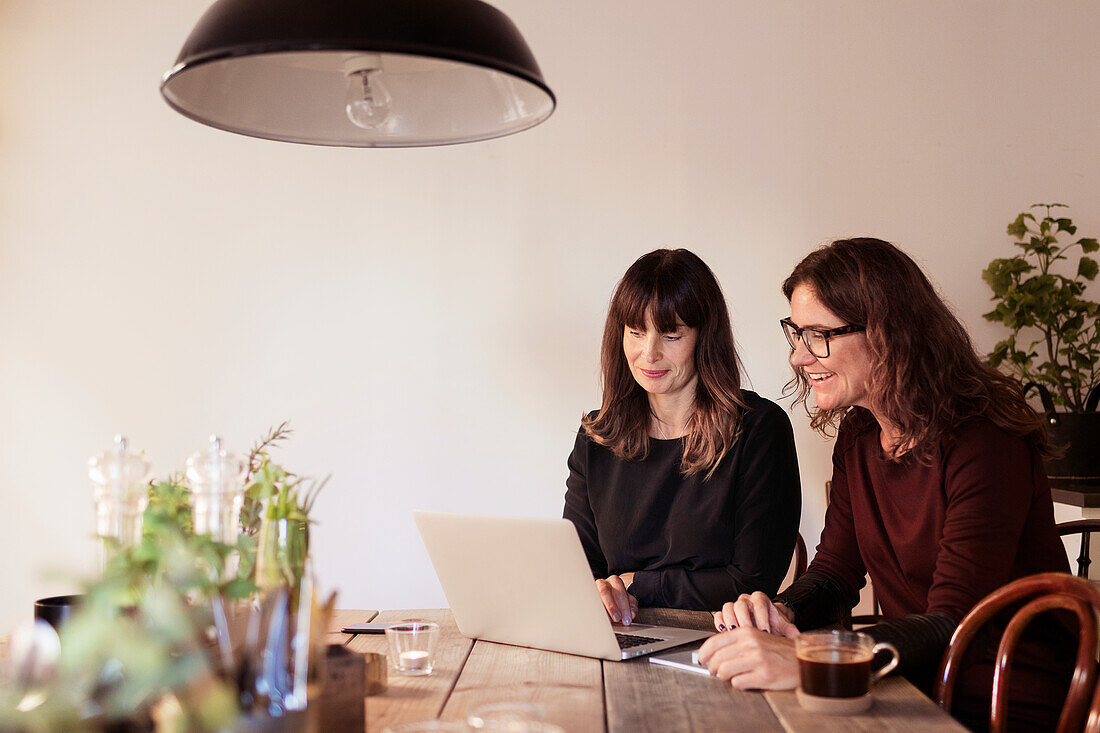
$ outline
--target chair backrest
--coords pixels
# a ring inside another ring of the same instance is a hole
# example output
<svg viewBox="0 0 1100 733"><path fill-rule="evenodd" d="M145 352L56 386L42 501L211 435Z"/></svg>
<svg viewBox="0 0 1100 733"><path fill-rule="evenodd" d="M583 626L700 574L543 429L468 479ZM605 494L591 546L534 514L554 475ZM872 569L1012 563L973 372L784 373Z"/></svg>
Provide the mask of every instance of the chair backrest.
<svg viewBox="0 0 1100 733"><path fill-rule="evenodd" d="M805 542L800 532L796 535L796 545L793 560L793 569L794 579L798 578L806 571L808 563L808 554Z"/></svg>
<svg viewBox="0 0 1100 733"><path fill-rule="evenodd" d="M1081 534L1080 552L1076 560L1077 564L1077 576L1088 579L1089 566L1091 562L1090 551L1090 536L1092 532L1100 532L1100 518L1095 519L1084 519L1064 522L1056 525L1060 537L1076 534Z"/></svg>
<svg viewBox="0 0 1100 733"><path fill-rule="evenodd" d="M796 537L796 544L793 556L787 573L780 585L780 590L784 589L801 576L806 570L808 563L807 547L800 532Z"/></svg>
<svg viewBox="0 0 1100 733"><path fill-rule="evenodd" d="M1016 644L1027 625L1039 614L1056 609L1065 609L1076 614L1079 621L1080 638L1075 671L1056 731L1062 733L1081 730L1088 715L1088 732L1100 733L1100 689L1097 685L1098 614L1100 610L1100 590L1086 580L1063 573L1044 573L1021 578L995 591L981 601L969 612L956 629L945 653L935 685L934 698L945 711L950 712L954 684L959 673L959 666L969 644L981 627L993 616L1007 606L1019 603L1025 604L1011 617L998 647L994 670L990 723L990 733L1002 733L1007 723L1007 672Z"/></svg>

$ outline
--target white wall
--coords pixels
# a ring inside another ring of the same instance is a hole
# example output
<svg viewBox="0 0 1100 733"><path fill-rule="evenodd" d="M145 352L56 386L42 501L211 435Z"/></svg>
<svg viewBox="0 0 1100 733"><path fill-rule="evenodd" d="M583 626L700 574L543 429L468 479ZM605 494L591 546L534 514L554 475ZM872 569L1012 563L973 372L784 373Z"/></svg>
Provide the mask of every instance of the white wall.
<svg viewBox="0 0 1100 733"><path fill-rule="evenodd" d="M986 349L999 331L980 319L989 299L979 274L989 259L1009 252L1004 225L1033 201L1066 201L1086 234L1099 232L1100 90L1094 39L1100 8L1093 2L698 2L674 4L652 0L496 0L525 33L560 105L547 124L510 138L449 148L381 151L314 148L248 139L198 125L172 112L158 95L158 81L207 3L202 0L0 0L0 492L7 520L0 534L0 630L29 615L33 597L71 588L67 574L92 567L91 491L83 463L121 431L146 450L161 474L175 469L216 430L241 451L271 425L289 417L298 434L277 456L298 472L335 476L317 505L316 553L323 583L340 588L342 607L436 607L444 602L408 515L414 507L552 516L560 512L566 457L580 414L598 404L597 349L606 304L616 279L637 256L659 246L691 247L711 265L725 287L749 377L758 392L775 399L789 375L777 320L788 313L777 286L804 252L836 236L868 234L895 240L920 260ZM812 546L819 532L830 447L794 413L806 501L802 527Z"/></svg>

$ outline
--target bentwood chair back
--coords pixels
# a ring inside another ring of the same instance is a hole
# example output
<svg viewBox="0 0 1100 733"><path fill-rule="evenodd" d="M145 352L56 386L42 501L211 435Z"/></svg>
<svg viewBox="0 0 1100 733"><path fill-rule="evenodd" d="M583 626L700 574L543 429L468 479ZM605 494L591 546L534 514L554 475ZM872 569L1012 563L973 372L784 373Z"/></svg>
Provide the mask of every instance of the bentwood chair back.
<svg viewBox="0 0 1100 733"><path fill-rule="evenodd" d="M1091 562L1090 551L1090 540L1092 532L1100 532L1100 518L1084 519L1064 522L1056 525L1060 537L1077 534L1081 534L1080 551L1076 560L1078 577L1089 578L1089 566Z"/></svg>
<svg viewBox="0 0 1100 733"><path fill-rule="evenodd" d="M1080 637L1075 670L1055 733L1079 732L1087 720L1086 732L1100 733L1100 689L1097 685L1098 617L1100 611L1100 590L1086 580L1065 573L1044 573L1021 578L995 591L981 601L969 612L956 629L945 653L935 685L934 698L941 708L950 713L954 685L959 673L959 667L968 646L981 627L1006 606L1024 603L1010 620L1000 641L995 661L990 721L990 733L1003 733L1007 723L1008 691L1006 685L1009 665L1021 633L1036 616L1048 611L1062 609L1075 613L1079 621Z"/></svg>
<svg viewBox="0 0 1100 733"><path fill-rule="evenodd" d="M796 579L806 572L808 561L808 554L805 542L800 532L796 535L796 545L793 560L793 567L794 579Z"/></svg>
<svg viewBox="0 0 1100 733"><path fill-rule="evenodd" d="M808 563L808 556L806 544L800 532L796 535L796 544L795 549L789 569L781 584L780 589L784 589L801 576L806 570Z"/></svg>

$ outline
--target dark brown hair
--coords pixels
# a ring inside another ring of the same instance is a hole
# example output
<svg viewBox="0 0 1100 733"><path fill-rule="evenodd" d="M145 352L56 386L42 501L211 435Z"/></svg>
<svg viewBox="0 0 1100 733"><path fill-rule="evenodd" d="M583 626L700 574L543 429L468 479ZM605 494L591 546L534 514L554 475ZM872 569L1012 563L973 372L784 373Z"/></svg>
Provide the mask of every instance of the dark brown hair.
<svg viewBox="0 0 1100 733"><path fill-rule="evenodd" d="M846 323L865 326L871 361L869 390L876 410L902 432L893 458L908 449L918 461L929 462L938 440L970 417L985 417L1009 433L1034 440L1041 450L1046 451L1046 431L1042 418L1026 403L1020 384L983 363L977 354L968 333L914 261L894 245L874 238L839 239L806 255L783 284L782 291L789 301L796 286L807 285L825 307ZM849 408L811 409L806 400L812 388L803 370L797 369L785 392L797 394L795 402L805 404L813 428L826 434L837 427Z"/></svg>
<svg viewBox="0 0 1100 733"><path fill-rule="evenodd" d="M625 273L612 297L603 335L601 358L603 398L599 414L581 421L588 438L607 447L623 460L642 460L648 453L651 410L646 391L634 380L623 350L624 327L645 328L647 312L652 318L657 329L664 333L676 331L678 319L686 326L698 329L693 362L698 376L693 412L688 421L681 467L684 476L705 471L708 479L739 436L745 404L740 389L740 361L735 349L728 311L721 288L711 270L697 255L685 249L660 249L642 256Z"/></svg>

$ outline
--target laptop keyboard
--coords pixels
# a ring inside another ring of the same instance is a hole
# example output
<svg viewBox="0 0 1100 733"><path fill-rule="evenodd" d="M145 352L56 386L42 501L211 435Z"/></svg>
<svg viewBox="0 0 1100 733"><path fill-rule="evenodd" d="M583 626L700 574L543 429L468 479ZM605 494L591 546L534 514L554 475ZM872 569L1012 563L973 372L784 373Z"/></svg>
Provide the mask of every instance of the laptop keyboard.
<svg viewBox="0 0 1100 733"><path fill-rule="evenodd" d="M663 639L622 633L615 633L616 638L620 649L627 649L647 644L663 641Z"/></svg>

